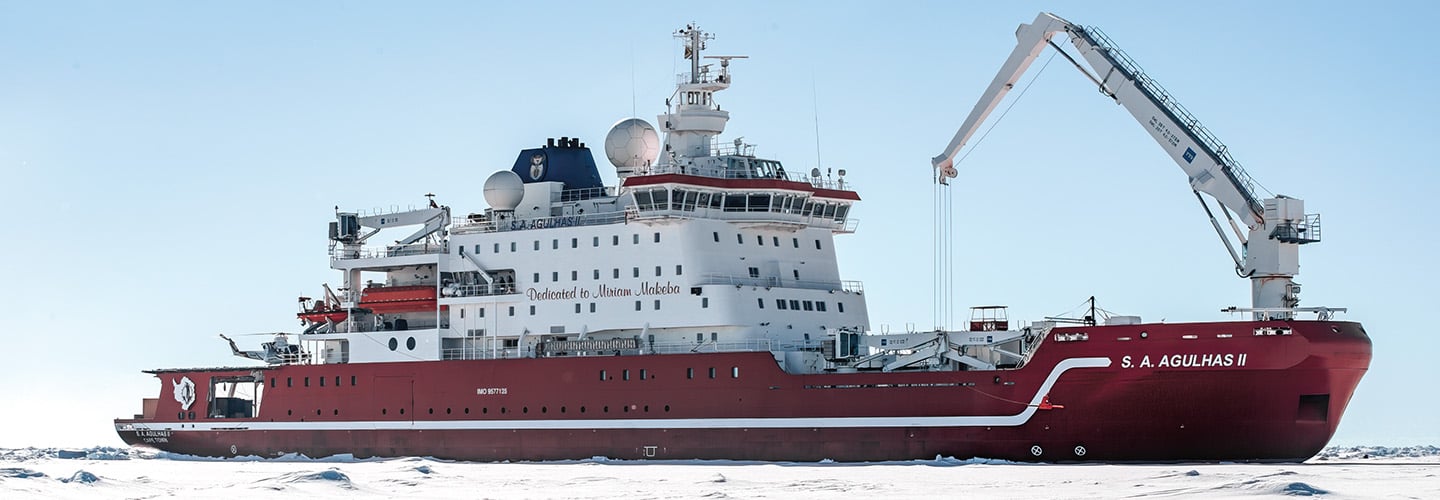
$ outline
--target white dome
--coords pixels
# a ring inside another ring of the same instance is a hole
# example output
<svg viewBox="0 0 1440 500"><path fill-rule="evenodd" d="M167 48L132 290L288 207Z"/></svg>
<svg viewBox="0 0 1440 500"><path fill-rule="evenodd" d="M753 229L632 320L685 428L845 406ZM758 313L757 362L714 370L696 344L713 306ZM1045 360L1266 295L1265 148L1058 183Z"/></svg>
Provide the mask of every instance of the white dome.
<svg viewBox="0 0 1440 500"><path fill-rule="evenodd" d="M660 141L655 128L643 119L631 118L617 122L610 130L605 139L605 150L608 160L617 168L617 176L622 179L634 173L637 169L651 165L658 157L660 150Z"/></svg>
<svg viewBox="0 0 1440 500"><path fill-rule="evenodd" d="M488 177L483 186L483 196L492 209L498 210L513 211L522 201L524 194L524 185L519 175L509 170L501 170Z"/></svg>

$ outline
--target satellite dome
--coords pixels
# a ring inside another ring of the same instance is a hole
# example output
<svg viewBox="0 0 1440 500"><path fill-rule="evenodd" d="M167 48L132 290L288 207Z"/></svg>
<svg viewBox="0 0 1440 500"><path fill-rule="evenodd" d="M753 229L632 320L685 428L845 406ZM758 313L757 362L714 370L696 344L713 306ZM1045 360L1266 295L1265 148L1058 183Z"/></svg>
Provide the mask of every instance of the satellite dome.
<svg viewBox="0 0 1440 500"><path fill-rule="evenodd" d="M622 179L634 174L637 170L651 165L660 153L660 142L655 128L641 118L631 118L620 121L612 126L605 140L605 151L609 161L617 168L617 176Z"/></svg>
<svg viewBox="0 0 1440 500"><path fill-rule="evenodd" d="M524 185L519 175L508 169L496 172L487 178L483 187L484 198L491 208L496 210L513 211L522 201L524 194Z"/></svg>

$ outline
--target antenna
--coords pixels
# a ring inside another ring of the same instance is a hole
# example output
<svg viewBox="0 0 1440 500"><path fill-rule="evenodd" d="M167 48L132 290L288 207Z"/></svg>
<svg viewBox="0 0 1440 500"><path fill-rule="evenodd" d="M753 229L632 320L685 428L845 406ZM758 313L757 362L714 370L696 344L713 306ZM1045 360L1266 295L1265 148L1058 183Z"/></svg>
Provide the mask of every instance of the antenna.
<svg viewBox="0 0 1440 500"><path fill-rule="evenodd" d="M812 68L812 112L814 121L816 153L816 163L817 167L822 165L821 158L820 131L818 116L818 101L815 75L813 65Z"/></svg>

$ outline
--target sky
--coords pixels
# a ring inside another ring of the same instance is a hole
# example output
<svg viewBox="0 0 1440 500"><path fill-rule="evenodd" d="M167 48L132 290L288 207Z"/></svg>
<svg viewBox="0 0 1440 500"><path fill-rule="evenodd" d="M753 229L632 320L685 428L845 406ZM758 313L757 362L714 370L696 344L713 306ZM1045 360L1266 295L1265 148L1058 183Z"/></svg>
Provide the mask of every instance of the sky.
<svg viewBox="0 0 1440 500"><path fill-rule="evenodd" d="M1437 340L1424 315L1435 309L1438 168L1432 151L1440 72L1425 21L1440 16L1440 7L1424 2L751 2L695 3L373 2L0 2L0 235L0 265L4 355L0 446L119 444L109 420L139 412L141 398L156 396L158 382L140 369L236 364L216 333L295 331L294 300L341 278L327 267L326 227L336 209L420 206L428 192L460 213L483 211L482 180L546 138L570 135L597 145L613 123L635 115L654 122L685 63L671 33L692 21L716 35L708 54L750 56L733 64L734 86L715 97L732 115L723 138L741 137L793 171L842 167L863 200L853 211L859 231L837 238L842 278L864 281L872 329L933 324L930 157L939 154L1014 46L1014 29L1047 8L1076 23L1100 27L1201 120L1268 191L1305 199L1308 211L1322 214L1325 241L1301 248L1303 306L1349 307L1342 318L1363 323L1374 341L1374 359L1332 443L1390 445L1440 443ZM1060 58L1042 69L1047 52L1022 81L1036 80L962 164L952 192L955 306L1009 304L1013 319L1033 320L1070 311L1093 294L1106 310L1169 322L1237 319L1219 309L1249 303L1249 292L1176 167L1133 119Z"/></svg>

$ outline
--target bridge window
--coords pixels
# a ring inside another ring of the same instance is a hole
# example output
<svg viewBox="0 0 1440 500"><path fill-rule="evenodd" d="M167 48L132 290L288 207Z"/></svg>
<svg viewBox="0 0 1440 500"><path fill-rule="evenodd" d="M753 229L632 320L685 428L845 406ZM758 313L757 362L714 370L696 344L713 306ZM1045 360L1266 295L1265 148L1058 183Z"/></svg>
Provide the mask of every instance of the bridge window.
<svg viewBox="0 0 1440 500"><path fill-rule="evenodd" d="M778 236L773 236L772 239L773 246L778 247L780 246Z"/></svg>
<svg viewBox="0 0 1440 500"><path fill-rule="evenodd" d="M813 302L808 300L806 300L802 302L803 308L805 311L812 311L813 309Z"/></svg>
<svg viewBox="0 0 1440 500"><path fill-rule="evenodd" d="M826 312L826 305L824 301L817 301L815 305L818 312Z"/></svg>
<svg viewBox="0 0 1440 500"><path fill-rule="evenodd" d="M821 250L822 248L821 240L817 239L815 241L815 245L817 250Z"/></svg>
<svg viewBox="0 0 1440 500"><path fill-rule="evenodd" d="M742 244L743 246L743 235L738 233L737 232L736 238L737 236L737 244Z"/></svg>
<svg viewBox="0 0 1440 500"><path fill-rule="evenodd" d="M719 242L719 239L718 232L713 232L712 235L714 242Z"/></svg>
<svg viewBox="0 0 1440 500"><path fill-rule="evenodd" d="M764 240L763 235L757 235L757 245L760 246L764 246Z"/></svg>
<svg viewBox="0 0 1440 500"><path fill-rule="evenodd" d="M793 247L799 249L798 238L792 238Z"/></svg>
<svg viewBox="0 0 1440 500"><path fill-rule="evenodd" d="M750 278L759 278L760 275L758 267L748 267L748 273Z"/></svg>
<svg viewBox="0 0 1440 500"><path fill-rule="evenodd" d="M789 300L790 308L792 310L800 310L800 305L799 300L797 300L791 299L793 300Z"/></svg>
<svg viewBox="0 0 1440 500"><path fill-rule="evenodd" d="M762 298L757 298L757 302L759 310L760 309L764 309L764 299Z"/></svg>
<svg viewBox="0 0 1440 500"><path fill-rule="evenodd" d="M786 308L787 304L785 299L776 299L776 300L777 309L784 310L788 309Z"/></svg>

